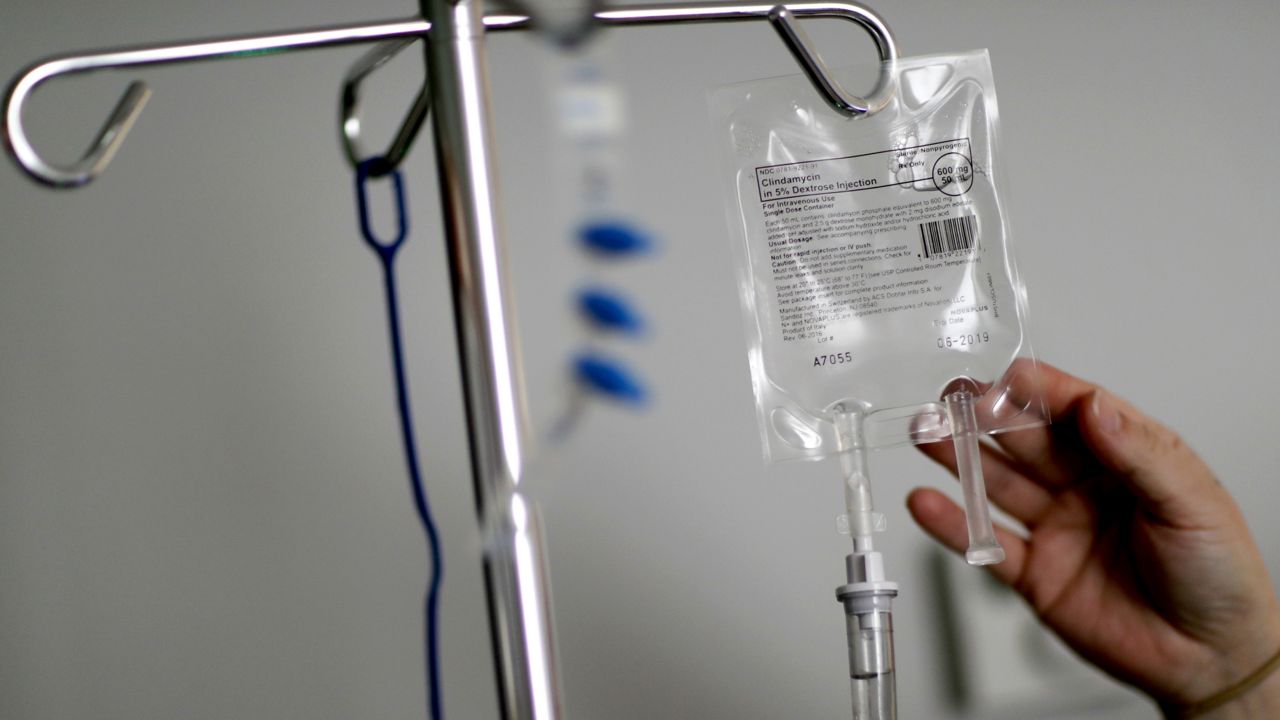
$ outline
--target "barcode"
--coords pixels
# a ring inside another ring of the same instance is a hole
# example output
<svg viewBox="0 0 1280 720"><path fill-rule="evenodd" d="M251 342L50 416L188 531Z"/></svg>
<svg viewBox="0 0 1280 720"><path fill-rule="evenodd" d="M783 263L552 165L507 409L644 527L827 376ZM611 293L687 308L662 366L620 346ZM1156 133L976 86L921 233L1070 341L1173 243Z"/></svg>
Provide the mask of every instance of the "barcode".
<svg viewBox="0 0 1280 720"><path fill-rule="evenodd" d="M972 214L958 217L919 224L919 229L924 257L928 258L940 254L973 249L976 243L975 218Z"/></svg>

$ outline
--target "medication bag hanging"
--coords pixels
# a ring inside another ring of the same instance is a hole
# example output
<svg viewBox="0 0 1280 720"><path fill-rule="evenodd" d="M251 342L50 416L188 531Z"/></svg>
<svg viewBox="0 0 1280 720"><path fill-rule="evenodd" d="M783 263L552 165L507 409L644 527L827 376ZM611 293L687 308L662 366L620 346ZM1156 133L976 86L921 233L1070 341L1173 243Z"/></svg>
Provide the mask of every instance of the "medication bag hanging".
<svg viewBox="0 0 1280 720"><path fill-rule="evenodd" d="M1027 330L1026 299L1010 247L998 151L998 113L988 53L978 52L898 59L891 72L897 86L889 103L874 113L850 117L830 109L801 75L742 83L714 90L710 99L714 126L722 141L729 218L748 339L749 360L765 456L771 460L822 459L847 448L851 427L861 448L869 449L955 438L976 451L977 436L1039 425L1048 421L1035 381L1035 363ZM994 562L997 556L970 556L972 562Z"/></svg>

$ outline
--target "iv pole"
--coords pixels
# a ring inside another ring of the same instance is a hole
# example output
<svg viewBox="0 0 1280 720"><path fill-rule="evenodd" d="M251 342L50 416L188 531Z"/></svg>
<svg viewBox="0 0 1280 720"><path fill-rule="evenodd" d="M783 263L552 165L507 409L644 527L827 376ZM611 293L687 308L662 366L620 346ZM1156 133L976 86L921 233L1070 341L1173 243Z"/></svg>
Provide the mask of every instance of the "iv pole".
<svg viewBox="0 0 1280 720"><path fill-rule="evenodd" d="M483 560L504 718L546 720L561 717L548 594L536 518L520 492L522 450L527 422L523 382L506 273L506 251L496 192L483 22L479 0L421 0L423 13L434 25L426 45L428 77L435 109L433 122L444 220L476 495L487 551Z"/></svg>
<svg viewBox="0 0 1280 720"><path fill-rule="evenodd" d="M478 515L486 545L483 559L495 662L501 694L499 704L504 720L561 720L562 714L544 557L536 509L521 494L522 462L527 426L523 379L506 272L506 250L497 192L484 47L486 30L528 29L530 17L514 13L484 15L480 0L421 0L422 17L399 21L131 48L56 57L31 65L9 87L2 130L6 148L24 172L38 182L55 187L76 187L90 182L106 168L151 93L140 81L130 86L82 159L67 166L45 161L27 138L21 111L35 88L52 78L102 69L240 57L392 39L424 38L454 307ZM707 3L691 5L644 5L594 12L596 23L606 26L769 20L817 90L834 109L850 116L879 110L891 97L896 45L891 31L874 12L853 2L801 2L784 5ZM866 99L850 94L833 79L794 17L831 17L855 22L873 37L883 63L876 87Z"/></svg>

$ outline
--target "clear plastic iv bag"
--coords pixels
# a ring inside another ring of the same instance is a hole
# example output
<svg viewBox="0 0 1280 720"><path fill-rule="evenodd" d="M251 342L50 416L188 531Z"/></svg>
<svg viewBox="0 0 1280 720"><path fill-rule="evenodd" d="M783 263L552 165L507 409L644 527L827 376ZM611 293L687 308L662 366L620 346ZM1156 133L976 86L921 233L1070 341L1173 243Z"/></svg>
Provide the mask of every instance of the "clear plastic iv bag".
<svg viewBox="0 0 1280 720"><path fill-rule="evenodd" d="M856 412L868 448L941 440L963 432L975 436L1043 424L1048 420L1029 376L1035 368L1028 332L1025 292L1014 263L1002 196L1002 171L997 152L998 110L986 51L899 60L895 68L896 93L887 107L871 115L848 117L831 110L800 75L721 87L711 97L713 121L724 142L729 215L749 343L749 358L765 455L772 460L823 458L839 452L841 417Z"/></svg>

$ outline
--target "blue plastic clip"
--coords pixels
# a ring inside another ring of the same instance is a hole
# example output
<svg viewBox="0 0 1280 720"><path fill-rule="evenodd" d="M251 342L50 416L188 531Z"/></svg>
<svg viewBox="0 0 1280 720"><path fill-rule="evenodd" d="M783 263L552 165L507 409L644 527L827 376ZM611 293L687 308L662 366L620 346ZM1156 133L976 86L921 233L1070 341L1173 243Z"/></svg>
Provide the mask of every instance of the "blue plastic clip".
<svg viewBox="0 0 1280 720"><path fill-rule="evenodd" d="M614 221L589 224L580 230L580 240L588 250L607 256L622 256L648 253L653 247L653 242L646 234L623 222Z"/></svg>
<svg viewBox="0 0 1280 720"><path fill-rule="evenodd" d="M578 304L581 311L593 324L602 329L618 331L631 335L638 335L644 331L644 322L642 318L627 301L617 294L603 288L592 288L579 292Z"/></svg>
<svg viewBox="0 0 1280 720"><path fill-rule="evenodd" d="M588 352L577 357L574 363L577 376L582 383L592 390L629 404L638 405L642 404L647 400L648 392L621 362L605 358Z"/></svg>

